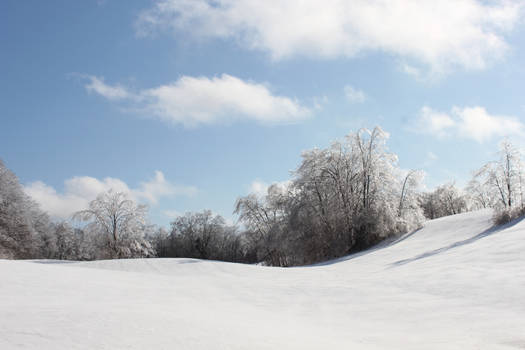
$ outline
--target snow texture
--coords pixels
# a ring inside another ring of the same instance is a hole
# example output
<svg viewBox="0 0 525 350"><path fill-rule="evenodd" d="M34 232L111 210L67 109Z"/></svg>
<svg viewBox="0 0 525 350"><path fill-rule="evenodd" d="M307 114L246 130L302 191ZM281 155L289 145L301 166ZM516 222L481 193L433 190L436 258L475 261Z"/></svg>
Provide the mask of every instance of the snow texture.
<svg viewBox="0 0 525 350"><path fill-rule="evenodd" d="M295 268L276 268L189 259L148 259L66 263L54 261L0 261L0 349L330 349L525 349L525 222L513 222L499 229L491 229L491 211L481 211L447 217L427 222L424 228L368 251L314 266Z"/></svg>

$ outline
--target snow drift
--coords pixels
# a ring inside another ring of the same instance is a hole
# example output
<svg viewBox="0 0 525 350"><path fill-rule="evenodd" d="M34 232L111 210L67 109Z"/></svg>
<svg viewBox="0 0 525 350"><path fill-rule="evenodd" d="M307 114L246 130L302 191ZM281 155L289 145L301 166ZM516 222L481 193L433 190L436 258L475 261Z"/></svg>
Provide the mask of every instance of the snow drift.
<svg viewBox="0 0 525 350"><path fill-rule="evenodd" d="M491 211L480 211L428 221L424 228L368 251L314 266L295 268L276 268L187 259L116 260L91 262L23 261L0 260L0 349L320 349L324 348L373 349L525 349L525 222L513 222L503 227L491 229Z"/></svg>

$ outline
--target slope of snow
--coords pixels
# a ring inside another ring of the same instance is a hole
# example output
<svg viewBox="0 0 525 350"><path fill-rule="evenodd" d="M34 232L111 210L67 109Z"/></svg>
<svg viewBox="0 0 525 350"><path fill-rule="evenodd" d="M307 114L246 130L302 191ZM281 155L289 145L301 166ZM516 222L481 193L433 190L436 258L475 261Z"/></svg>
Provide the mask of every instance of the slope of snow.
<svg viewBox="0 0 525 350"><path fill-rule="evenodd" d="M490 211L480 211L429 221L423 229L372 250L315 266L286 269L187 259L160 259L105 261L81 263L63 263L52 261L0 261L0 349L325 349L330 348L363 349L525 349L525 221L511 224L499 229L490 229Z"/></svg>

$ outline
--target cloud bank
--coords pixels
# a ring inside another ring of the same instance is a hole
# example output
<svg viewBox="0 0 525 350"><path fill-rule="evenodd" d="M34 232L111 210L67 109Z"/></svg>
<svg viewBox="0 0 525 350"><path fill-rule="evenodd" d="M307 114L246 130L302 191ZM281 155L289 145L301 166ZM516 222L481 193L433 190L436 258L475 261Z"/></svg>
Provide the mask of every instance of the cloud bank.
<svg viewBox="0 0 525 350"><path fill-rule="evenodd" d="M160 198L166 197L183 196L193 196L197 191L196 187L189 186L181 186L175 185L166 180L162 172L156 171L154 177L148 181L140 183L137 188L131 188L123 181L119 179L108 177L101 180L87 176L79 176L66 180L64 184L64 193L57 192L54 188L40 181L37 181L24 186L25 192L37 202L43 210L47 211L52 216L58 218L67 219L75 212L87 208L90 201L96 198L98 194L110 190L127 193L132 200L149 204L157 204Z"/></svg>
<svg viewBox="0 0 525 350"><path fill-rule="evenodd" d="M470 69L482 69L505 54L508 48L505 37L518 23L522 14L523 2L510 0L497 0L489 2L478 0L400 0L396 1L342 0L283 0L162 0L140 14L136 24L138 35L146 36L161 31L173 32L177 37L184 33L196 38L207 38L234 39L244 48L268 52L273 60L280 60L298 56L305 56L317 58L353 57L370 52L380 52L423 65L436 72L442 72L455 67Z"/></svg>

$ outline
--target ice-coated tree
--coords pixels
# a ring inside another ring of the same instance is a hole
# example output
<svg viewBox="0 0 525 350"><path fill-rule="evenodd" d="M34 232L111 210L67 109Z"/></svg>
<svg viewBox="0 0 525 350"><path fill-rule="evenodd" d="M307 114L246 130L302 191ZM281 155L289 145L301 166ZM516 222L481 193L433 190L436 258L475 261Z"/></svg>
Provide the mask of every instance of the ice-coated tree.
<svg viewBox="0 0 525 350"><path fill-rule="evenodd" d="M171 241L169 232L166 228L162 227L158 227L149 235L146 238L153 246L155 250L158 257L169 257L171 252Z"/></svg>
<svg viewBox="0 0 525 350"><path fill-rule="evenodd" d="M422 194L420 198L421 207L423 208L425 216L429 219L435 219L440 217L462 213L468 211L468 205L467 196L462 191L457 188L453 182L439 186L432 192Z"/></svg>
<svg viewBox="0 0 525 350"><path fill-rule="evenodd" d="M55 259L64 260L90 260L96 258L96 252L91 240L87 240L84 231L77 228L73 228L69 222L63 221L53 223L53 234L55 241Z"/></svg>
<svg viewBox="0 0 525 350"><path fill-rule="evenodd" d="M189 212L176 218L171 224L171 232L163 237L156 236L156 244L164 250L160 256L177 257L184 257L219 260L239 262L244 260L244 254L241 239L241 235L238 234L236 227L228 225L223 217L217 214L213 214L210 210L204 210L200 212Z"/></svg>
<svg viewBox="0 0 525 350"><path fill-rule="evenodd" d="M474 176L469 182L466 188L470 205L472 210L490 208L495 205L495 199L491 190L484 185L480 180L482 180L478 176Z"/></svg>
<svg viewBox="0 0 525 350"><path fill-rule="evenodd" d="M485 199L494 207L501 210L511 210L515 208L523 208L524 177L522 157L518 149L511 144L508 140L504 140L500 145L500 149L498 153L499 159L486 164L476 172L473 179L474 183L470 188L475 190L471 195L475 198L481 198Z"/></svg>
<svg viewBox="0 0 525 350"><path fill-rule="evenodd" d="M48 256L45 252L46 248L53 249L53 238L49 235L50 225L50 221L48 215L42 211L34 201L24 193L23 189L14 173L9 170L0 159L0 258L35 258Z"/></svg>
<svg viewBox="0 0 525 350"><path fill-rule="evenodd" d="M417 184L421 177L418 172L403 173L397 166L397 156L389 152L385 144L389 135L377 126L374 130L363 129L348 135L343 142L337 141L328 148L303 152L301 164L293 174L293 178L286 191L275 191L279 186L270 186L267 196L259 197L252 194L238 199L236 209L241 221L249 230L256 243L258 255L265 263L273 265L294 265L310 263L340 256L356 250L365 248L392 234L403 232L418 227L424 220L416 198Z"/></svg>
<svg viewBox="0 0 525 350"><path fill-rule="evenodd" d="M97 196L97 198L89 203L89 208L75 213L73 218L81 221L88 222L85 230L90 233L93 240L97 246L98 254L100 258L121 258L144 257L153 256L155 253L150 243L144 239L145 234L148 228L146 221L146 216L147 208L143 205L138 205L127 196L126 194L110 190Z"/></svg>
<svg viewBox="0 0 525 350"><path fill-rule="evenodd" d="M312 151L303 155L303 162L296 173L294 184L304 193L310 192L308 201L314 204L326 228L335 232L339 235L343 234L346 238L339 237L338 240L346 241L349 249L355 246L366 246L398 230L398 224L413 214L421 219L417 203L414 199L413 193L421 176L416 172L410 172L405 176L400 178L396 155L388 151L386 144L389 135L377 126L372 130L362 129L345 137L345 142L334 142L329 149ZM420 224L419 219L412 222L416 226ZM406 230L415 228L404 225Z"/></svg>
<svg viewBox="0 0 525 350"><path fill-rule="evenodd" d="M286 219L284 215L284 211L286 198L283 193L279 193L278 186L270 186L267 195L260 197L254 194L239 198L236 203L234 213L239 214L239 220L244 223L247 229L246 236L249 243L256 251L258 260L276 266L287 266L285 251L286 247L286 243L282 236Z"/></svg>
<svg viewBox="0 0 525 350"><path fill-rule="evenodd" d="M419 201L420 192L419 188L425 175L424 171L416 170L408 170L404 176L403 175L397 176L400 182L399 186L400 190L398 210L398 231L405 232L420 226L424 220L424 213ZM403 170L401 173L405 173Z"/></svg>
<svg viewBox="0 0 525 350"><path fill-rule="evenodd" d="M477 171L475 173L467 188L472 199L476 207L490 207L495 209L495 213L494 220L496 224L502 224L525 214L524 197L525 176L522 156L518 148L511 144L509 140L506 139L501 142L497 160L489 162Z"/></svg>

